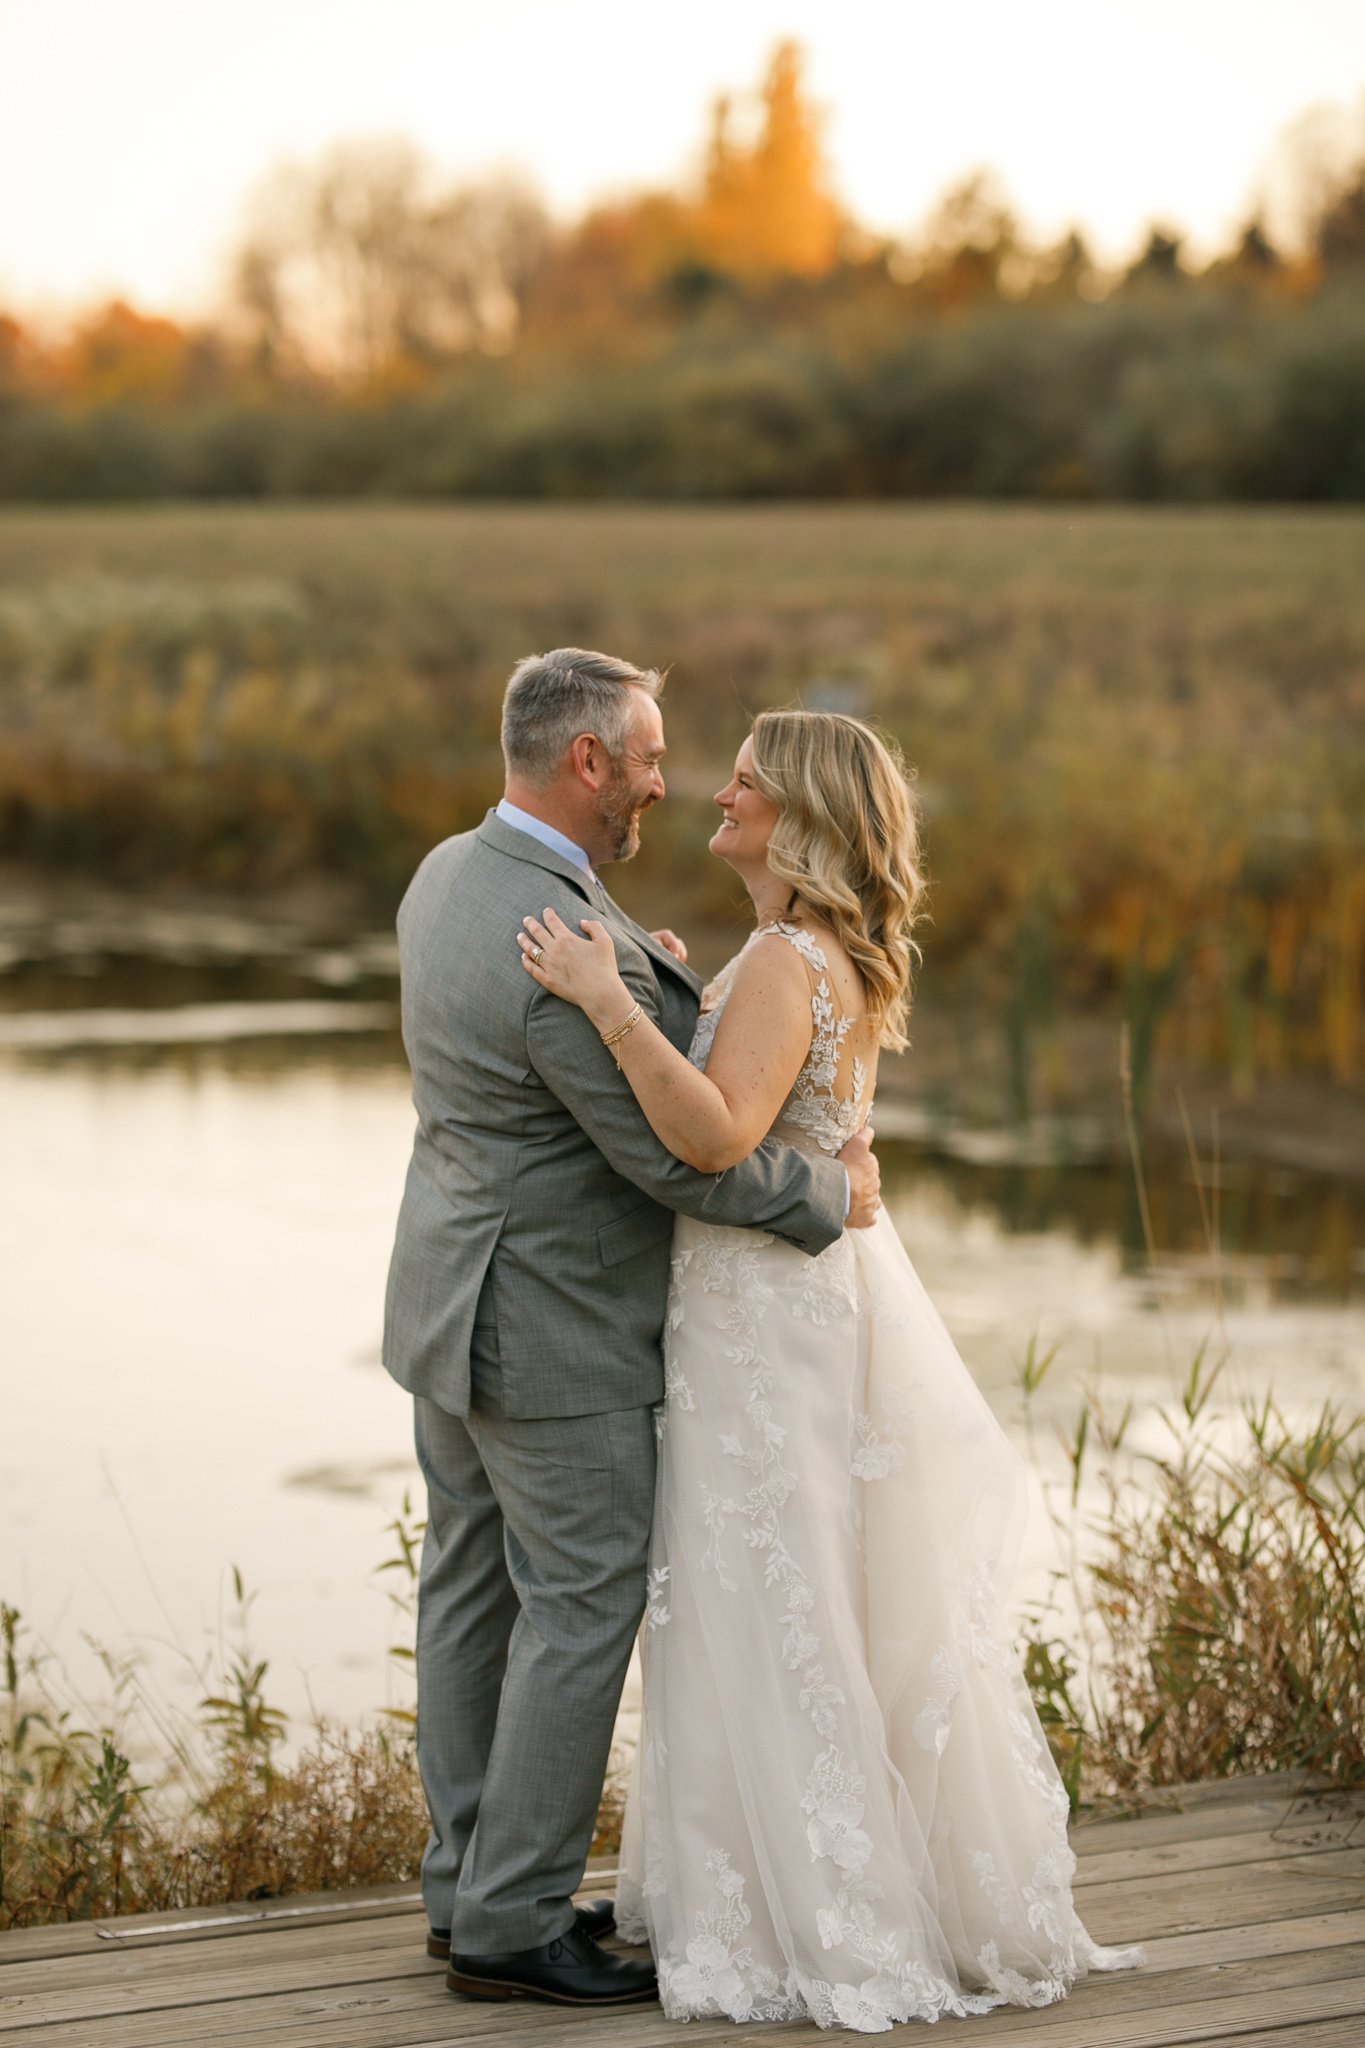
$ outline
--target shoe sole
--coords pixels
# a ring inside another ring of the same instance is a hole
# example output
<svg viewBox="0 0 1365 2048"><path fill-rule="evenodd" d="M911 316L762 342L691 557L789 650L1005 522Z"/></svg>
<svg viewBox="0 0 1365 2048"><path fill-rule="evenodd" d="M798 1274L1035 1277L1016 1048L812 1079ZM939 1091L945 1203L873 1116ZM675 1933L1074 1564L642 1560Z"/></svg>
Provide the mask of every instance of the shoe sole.
<svg viewBox="0 0 1365 2048"><path fill-rule="evenodd" d="M633 2005L658 2002L657 1989L613 1995L581 1998L507 1980L487 1980L449 1971L446 1980L447 1989L473 1999L488 2001L505 2001L520 1997L563 2005L606 2007Z"/></svg>

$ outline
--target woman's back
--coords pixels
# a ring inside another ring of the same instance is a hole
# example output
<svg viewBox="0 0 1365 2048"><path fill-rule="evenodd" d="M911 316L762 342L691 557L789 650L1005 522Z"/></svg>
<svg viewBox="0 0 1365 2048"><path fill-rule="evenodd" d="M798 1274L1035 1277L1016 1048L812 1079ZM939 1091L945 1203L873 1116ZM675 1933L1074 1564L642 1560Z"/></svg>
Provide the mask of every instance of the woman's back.
<svg viewBox="0 0 1365 2048"><path fill-rule="evenodd" d="M788 920L777 920L757 928L744 947L705 989L689 1059L704 1071L739 967L752 947L765 942L786 941L802 959L807 969L811 1015L810 1051L773 1125L773 1134L796 1146L836 1154L869 1119L877 1070L878 1034L868 1015L859 972L830 931Z"/></svg>

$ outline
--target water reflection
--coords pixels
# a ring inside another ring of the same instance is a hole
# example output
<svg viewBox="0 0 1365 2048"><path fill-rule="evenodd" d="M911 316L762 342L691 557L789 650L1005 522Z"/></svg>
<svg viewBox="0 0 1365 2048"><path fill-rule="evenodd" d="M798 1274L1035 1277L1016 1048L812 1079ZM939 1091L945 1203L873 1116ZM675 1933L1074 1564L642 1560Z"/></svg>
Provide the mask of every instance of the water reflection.
<svg viewBox="0 0 1365 2048"><path fill-rule="evenodd" d="M199 1003L154 1010L117 1008L46 1011L0 1017L0 1051L49 1053L83 1051L96 1046L153 1047L201 1044L219 1045L239 1039L268 1040L329 1037L335 1034L388 1032L393 1028L393 1004L313 1000Z"/></svg>
<svg viewBox="0 0 1365 2048"><path fill-rule="evenodd" d="M1203 1288L1230 1306L1266 1292L1275 1300L1360 1302L1365 1295L1365 1208L1358 1185L1344 1177L1253 1158L1216 1159L1170 1145L1149 1147L1144 1166L1156 1259L1148 1252L1130 1160L1101 1148L1108 1142L1092 1121L1080 1117L1021 1130L969 1128L891 1092L877 1103L878 1148L890 1199L928 1180L965 1213L985 1209L1006 1236L1064 1232L1078 1244L1117 1246L1125 1272L1144 1272L1154 1287ZM240 966L156 966L156 1004L128 1002L148 990L133 961L117 962L98 984L100 1003L63 968L0 978L0 1054L38 1074L68 1067L111 1076L162 1073L281 1080L311 1071L406 1074L393 977L334 951L313 956L315 961L345 959L354 977L345 995L319 996L316 975L296 960L254 963L245 980Z"/></svg>
<svg viewBox="0 0 1365 2048"><path fill-rule="evenodd" d="M928 1171L964 1211L985 1206L1007 1235L1065 1232L1082 1245L1111 1243L1120 1249L1126 1272L1146 1272L1159 1284L1221 1288L1226 1302L1237 1303L1249 1289L1285 1300L1360 1301L1365 1291L1361 1196L1357 1188L1342 1179L1246 1158L1217 1162L1169 1149L1150 1150L1145 1167L1156 1260L1148 1258L1129 1160L1062 1155L1044 1162L963 1159L949 1129L934 1141L878 1140L884 1171L895 1185Z"/></svg>
<svg viewBox="0 0 1365 2048"><path fill-rule="evenodd" d="M284 934L272 950L261 927L234 925L210 938L180 936L174 950L149 954L96 943L95 935L54 924L21 947L16 940L0 941L0 1015L123 1009L151 1012L209 1004L277 1003L315 998L321 990L344 992L351 998L393 1002L395 993L396 941L384 933L350 942L301 944L296 934Z"/></svg>
<svg viewBox="0 0 1365 2048"><path fill-rule="evenodd" d="M256 1627L290 1711L365 1714L386 1700L385 1525L414 1477L407 1404L378 1366L384 1273L413 1122L388 962L377 949L316 946L253 959L105 957L98 972L31 955L0 979L0 1236L7 1262L0 1325L8 1388L0 1472L5 1594L77 1664L83 1632L182 1667L213 1631L229 1565L261 1590ZM887 1201L924 1282L1007 1427L1025 1433L1016 1378L1030 1335L1060 1351L1032 1420L1042 1442L1074 1413L1078 1379L1099 1372L1118 1398L1168 1400L1202 1341L1229 1342L1228 1398L1276 1384L1299 1407L1365 1393L1365 1335L1358 1199L1351 1182L1245 1159L1195 1167L1175 1149L1152 1156L1149 1197L1160 1255L1154 1266L1134 1253L1127 1165L1099 1155L1085 1125L1026 1133L970 1131L888 1099L879 1136ZM1205 1235L1203 1207L1218 1210L1217 1256Z"/></svg>

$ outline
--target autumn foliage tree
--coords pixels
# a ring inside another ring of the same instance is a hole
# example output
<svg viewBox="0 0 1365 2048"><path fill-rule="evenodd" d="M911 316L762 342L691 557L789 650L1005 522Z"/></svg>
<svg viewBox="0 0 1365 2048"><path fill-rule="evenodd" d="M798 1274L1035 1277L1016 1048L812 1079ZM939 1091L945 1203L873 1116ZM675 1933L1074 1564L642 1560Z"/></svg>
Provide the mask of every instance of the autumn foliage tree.
<svg viewBox="0 0 1365 2048"><path fill-rule="evenodd" d="M820 144L818 115L804 94L799 46L780 44L754 101L742 105L729 95L716 100L701 179L694 190L680 194L656 193L594 209L562 240L533 286L526 333L532 349L611 345L614 352L633 354L661 323L666 327L705 301L715 283L759 289L785 279L814 280L829 276L838 264L847 221L832 191ZM633 333L622 332L623 315L634 323Z"/></svg>
<svg viewBox="0 0 1365 2048"><path fill-rule="evenodd" d="M79 321L64 344L48 358L51 386L89 407L138 402L164 407L190 398L218 381L224 351L217 337L209 331L197 333L166 317L144 315L122 299L113 300Z"/></svg>
<svg viewBox="0 0 1365 2048"><path fill-rule="evenodd" d="M760 92L761 119L755 140L748 146L734 137L734 103L724 95L715 103L702 192L689 220L695 251L700 261L741 278L758 279L775 276L822 277L833 269L839 256L843 214L830 188L814 111L802 92L800 47L788 41L777 48Z"/></svg>

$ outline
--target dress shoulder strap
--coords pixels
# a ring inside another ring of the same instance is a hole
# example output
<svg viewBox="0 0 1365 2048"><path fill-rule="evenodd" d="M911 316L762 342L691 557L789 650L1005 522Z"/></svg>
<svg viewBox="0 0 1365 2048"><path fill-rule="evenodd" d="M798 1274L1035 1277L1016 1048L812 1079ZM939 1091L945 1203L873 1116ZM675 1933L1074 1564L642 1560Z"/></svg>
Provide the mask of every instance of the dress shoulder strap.
<svg viewBox="0 0 1365 2048"><path fill-rule="evenodd" d="M827 960L824 951L804 928L782 920L775 920L756 928L754 936L777 935L787 940L813 970L822 974L827 971Z"/></svg>

